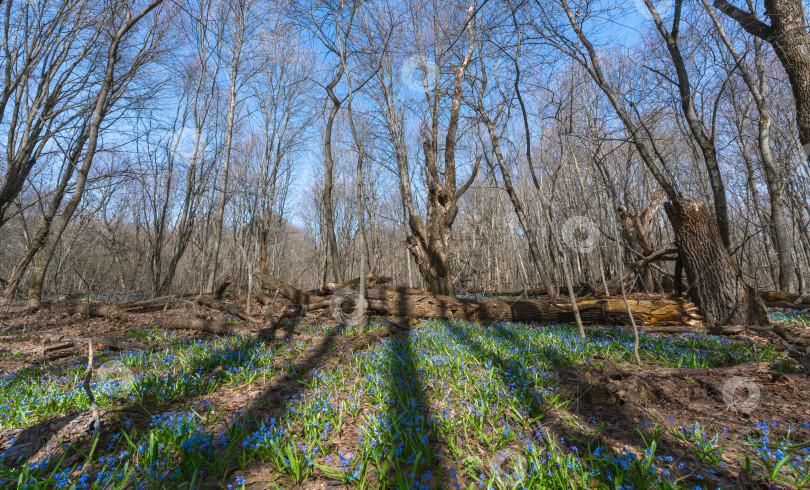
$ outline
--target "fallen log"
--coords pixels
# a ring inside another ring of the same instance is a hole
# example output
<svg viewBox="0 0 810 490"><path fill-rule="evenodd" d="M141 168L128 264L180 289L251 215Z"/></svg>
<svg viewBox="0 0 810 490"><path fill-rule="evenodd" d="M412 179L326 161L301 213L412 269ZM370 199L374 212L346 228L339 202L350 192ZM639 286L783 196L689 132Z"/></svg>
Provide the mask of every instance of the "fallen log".
<svg viewBox="0 0 810 490"><path fill-rule="evenodd" d="M266 306L267 305L273 301L272 297L263 292L259 292L253 296L253 299L262 305Z"/></svg>
<svg viewBox="0 0 810 490"><path fill-rule="evenodd" d="M38 349L38 353L41 355L50 353L56 351L74 347L74 342L60 342L58 343L52 344L44 346Z"/></svg>
<svg viewBox="0 0 810 490"><path fill-rule="evenodd" d="M810 303L796 303L784 301L766 301L766 306L773 308L778 308L799 310L802 311L806 310L810 310Z"/></svg>
<svg viewBox="0 0 810 490"><path fill-rule="evenodd" d="M88 317L100 317L118 319L126 319L127 314L119 309L118 307L113 305L95 302L82 302L74 308L77 314Z"/></svg>
<svg viewBox="0 0 810 490"><path fill-rule="evenodd" d="M806 310L810 309L810 298L805 294L802 295L791 293L769 291L767 292L761 292L760 294L767 307L787 308L789 309Z"/></svg>
<svg viewBox="0 0 810 490"><path fill-rule="evenodd" d="M165 329L176 330L194 330L221 335L241 335L253 337L258 336L258 330L247 326L221 320L214 320L192 317L185 315L169 316L161 323L161 327Z"/></svg>
<svg viewBox="0 0 810 490"><path fill-rule="evenodd" d="M443 318L462 318L474 321L568 322L575 321L572 305L565 301L532 301L468 300L436 295L425 292L403 291L384 289L384 298L369 294L368 302L370 311L381 314L414 317ZM696 325L701 323L696 308L688 302L664 299L652 300L632 300L628 301L637 324L655 326L670 324L683 324ZM604 299L584 299L576 302L583 321L590 323L628 324L630 320L623 299L608 298Z"/></svg>
<svg viewBox="0 0 810 490"><path fill-rule="evenodd" d="M96 337L86 338L60 334L50 333L37 333L36 336L58 342L63 341L73 344L80 343L85 344L92 340L94 344L110 347L121 350L145 350L150 349L150 346L143 344L135 343L100 337ZM50 350L54 350L54 345L43 348L44 352L48 352ZM59 346L64 344L55 344Z"/></svg>
<svg viewBox="0 0 810 490"><path fill-rule="evenodd" d="M497 297L512 297L516 298L524 295L524 290L505 290L501 291L491 290L477 291L467 290L462 294L465 296L488 297L488 298ZM573 285L574 294L578 296L592 292L593 286L588 284ZM528 288L525 292L528 296L533 297L548 296L548 292L543 288ZM558 286L557 291L558 295L565 296L569 295L567 286Z"/></svg>
<svg viewBox="0 0 810 490"><path fill-rule="evenodd" d="M346 288L357 288L360 283L360 278L356 278L345 283L328 283L324 286L323 291L332 292ZM366 286L369 288L387 284L393 281L393 278L389 277L380 277L370 274L366 278Z"/></svg>
<svg viewBox="0 0 810 490"><path fill-rule="evenodd" d="M287 283L278 279L266 272L262 271L257 271L256 275L260 282L262 288L272 291L277 291L282 296L290 300L291 302L305 306L322 303L325 300L328 307L328 298L322 296L309 293L302 291Z"/></svg>
<svg viewBox="0 0 810 490"><path fill-rule="evenodd" d="M11 370L7 371L0 367L0 374L4 377L12 377L28 369L39 367L45 364L76 354L76 350L71 343L71 348L57 350L45 353L38 352L38 355L26 361L26 363Z"/></svg>
<svg viewBox="0 0 810 490"><path fill-rule="evenodd" d="M755 361L736 365L728 366L704 368L659 368L648 370L619 370L607 374L607 377L614 380L625 379L633 376L644 377L671 377L675 376L694 377L699 375L723 373L727 375L754 370L761 372L766 372L770 370L769 363Z"/></svg>
<svg viewBox="0 0 810 490"><path fill-rule="evenodd" d="M528 301L524 300L506 301L489 299L475 300L439 295L416 289L401 287L378 286L367 291L368 312L388 316L423 318L456 318L474 321L564 322L574 322L573 310L570 303L565 301ZM702 320L693 304L685 300L659 299L629 299L630 307L637 323L641 325L658 326L674 324L700 325ZM629 320L624 300L616 298L584 299L577 302L582 320L589 323L628 324ZM283 296L309 310L329 306L330 297L305 293L265 272L259 271L257 276L263 288L277 291Z"/></svg>
<svg viewBox="0 0 810 490"><path fill-rule="evenodd" d="M196 298L197 304L204 306L210 309L219 311L233 316L245 321L251 321L248 317L243 314L238 309L231 305L227 304L212 296L208 295L201 295Z"/></svg>
<svg viewBox="0 0 810 490"><path fill-rule="evenodd" d="M775 291L761 291L760 294L764 302L776 302L780 301L789 302L797 302L801 303L804 298L804 295Z"/></svg>

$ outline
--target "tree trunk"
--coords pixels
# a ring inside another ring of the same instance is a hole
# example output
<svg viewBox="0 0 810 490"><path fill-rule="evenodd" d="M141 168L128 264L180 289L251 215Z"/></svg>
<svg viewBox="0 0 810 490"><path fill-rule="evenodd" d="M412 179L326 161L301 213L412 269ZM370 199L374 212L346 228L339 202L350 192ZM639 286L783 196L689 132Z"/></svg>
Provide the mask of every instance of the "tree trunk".
<svg viewBox="0 0 810 490"><path fill-rule="evenodd" d="M668 30L653 4L648 0L646 4L665 43L673 63L676 75L682 111L694 140L698 145L703 156L712 192L714 209L720 236L726 248L731 250L731 234L726 193L717 157L717 152L713 133L707 132L703 119L696 108L692 89L685 61L678 44L679 35L680 13L683 0L675 0L675 18L671 31Z"/></svg>
<svg viewBox="0 0 810 490"><path fill-rule="evenodd" d="M677 245L689 285L689 295L701 311L707 324L711 326L735 325L756 326L770 325L769 318L763 302L752 288L743 282L737 270L735 262L725 247L715 220L711 216L704 204L693 200L683 198L678 201L665 203L665 210L673 226Z"/></svg>
<svg viewBox="0 0 810 490"><path fill-rule="evenodd" d="M455 290L449 265L449 253L441 237L430 236L426 238L422 234L413 233L407 237L406 243L419 269L427 290L439 294L450 296L455 296Z"/></svg>
<svg viewBox="0 0 810 490"><path fill-rule="evenodd" d="M241 44L238 44L238 49L232 70L227 119L226 134L223 163L222 178L220 186L219 199L214 220L214 239L208 279L206 289L209 292L213 292L217 270L222 238L222 233L224 217L224 210L226 202L229 170L232 147L235 117L235 113L237 89L237 80L239 65L239 59L241 52Z"/></svg>
<svg viewBox="0 0 810 490"><path fill-rule="evenodd" d="M788 232L787 219L782 194L782 182L771 148L770 128L771 124L770 105L767 95L768 85L762 53L760 37L754 39L754 63L757 75L756 80L724 31L722 25L714 12L709 6L707 0L702 0L705 9L712 19L723 42L731 54L754 100L760 119L758 126L758 145L769 194L771 209L771 225L773 232L772 236L776 246L779 265L779 273L777 286L780 290L791 291L794 284L794 267L791 250L791 238Z"/></svg>
<svg viewBox="0 0 810 490"><path fill-rule="evenodd" d="M34 238L31 242L26 252L20 259L14 269L1 295L8 298L15 294L20 281L23 275L35 256L46 243L51 230L51 225L58 212L70 181L80 159L87 135L84 126L82 132L76 141L64 168L58 185L54 192L54 196L48 208L44 213L42 221Z"/></svg>
<svg viewBox="0 0 810 490"><path fill-rule="evenodd" d="M327 247L335 280L340 283L343 279L343 268L340 260L335 229L333 202L333 185L334 163L332 148L332 136L334 121L339 110L342 102L334 93L334 88L340 81L346 68L341 64L338 72L326 88L328 94L333 105L328 116L323 144L324 154L324 192L323 196L324 210L324 216L326 228Z"/></svg>

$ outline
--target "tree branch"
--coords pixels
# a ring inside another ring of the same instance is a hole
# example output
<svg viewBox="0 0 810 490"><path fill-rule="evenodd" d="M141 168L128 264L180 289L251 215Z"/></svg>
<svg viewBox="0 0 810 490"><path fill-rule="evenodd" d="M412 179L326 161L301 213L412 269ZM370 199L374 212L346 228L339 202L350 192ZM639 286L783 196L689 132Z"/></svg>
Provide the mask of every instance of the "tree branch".
<svg viewBox="0 0 810 490"><path fill-rule="evenodd" d="M718 9L726 15L734 20L749 33L766 41L770 42L773 30L773 28L761 21L753 14L738 8L731 4L726 0L714 0L714 7Z"/></svg>

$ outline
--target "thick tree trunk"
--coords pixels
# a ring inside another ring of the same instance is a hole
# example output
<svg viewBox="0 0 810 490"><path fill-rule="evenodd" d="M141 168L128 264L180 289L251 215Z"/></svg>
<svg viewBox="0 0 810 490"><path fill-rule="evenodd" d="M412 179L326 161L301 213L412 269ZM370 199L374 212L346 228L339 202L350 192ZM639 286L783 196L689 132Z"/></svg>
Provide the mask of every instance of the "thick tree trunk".
<svg viewBox="0 0 810 490"><path fill-rule="evenodd" d="M757 293L743 281L738 272L735 262L725 247L716 223L704 204L690 199L681 199L676 202L666 202L665 209L674 229L676 241L686 274L689 286L688 293L700 310L709 326L739 325L752 326L770 325L769 318L764 304Z"/></svg>
<svg viewBox="0 0 810 490"><path fill-rule="evenodd" d="M221 299L224 294L226 290L233 282L233 278L229 274L219 286L214 294L214 298Z"/></svg>
<svg viewBox="0 0 810 490"><path fill-rule="evenodd" d="M426 239L420 234L415 233L407 236L406 243L419 269L427 290L439 294L450 296L455 296L455 290L449 264L449 254L442 239L430 237Z"/></svg>

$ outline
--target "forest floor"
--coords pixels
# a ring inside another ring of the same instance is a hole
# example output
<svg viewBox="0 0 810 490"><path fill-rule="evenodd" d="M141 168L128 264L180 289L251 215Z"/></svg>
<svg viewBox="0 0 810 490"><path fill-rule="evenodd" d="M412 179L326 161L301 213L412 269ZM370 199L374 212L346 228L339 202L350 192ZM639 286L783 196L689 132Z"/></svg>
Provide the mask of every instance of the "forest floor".
<svg viewBox="0 0 810 490"><path fill-rule="evenodd" d="M592 488L810 488L810 379L768 333L724 337L701 334L641 334L641 366L634 361L632 333L617 327L589 326L583 341L569 324L482 324L443 320L411 321L404 330L386 319L372 318L360 327L342 327L326 317L286 319L269 339L159 328L166 315L199 314L202 308L189 302L186 308L141 313L124 320L45 310L0 323L0 487L39 488ZM62 336L109 338L144 348L96 350L90 387L98 403L99 430L83 383L88 366L87 345L67 344ZM810 312L771 311L773 320L798 335L810 335Z"/></svg>

